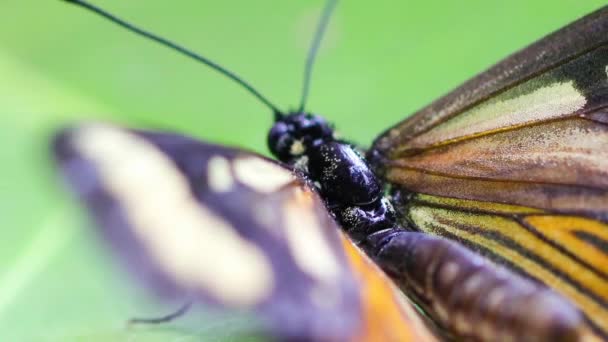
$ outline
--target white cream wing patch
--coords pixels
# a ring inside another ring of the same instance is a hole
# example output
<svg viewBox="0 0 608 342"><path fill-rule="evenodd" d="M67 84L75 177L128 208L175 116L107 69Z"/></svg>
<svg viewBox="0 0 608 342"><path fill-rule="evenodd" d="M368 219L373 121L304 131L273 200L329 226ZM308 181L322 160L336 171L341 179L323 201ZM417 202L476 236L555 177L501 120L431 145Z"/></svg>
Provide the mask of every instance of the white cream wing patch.
<svg viewBox="0 0 608 342"><path fill-rule="evenodd" d="M214 156L209 159L207 167L208 173L208 182L209 186L213 191L218 192L226 192L230 190L234 185L234 181L231 170L230 163L226 158L219 156Z"/></svg>
<svg viewBox="0 0 608 342"><path fill-rule="evenodd" d="M251 188L262 193L271 193L276 191L294 181L295 177L291 172L272 162L256 157L239 157L233 161L233 167L237 180Z"/></svg>
<svg viewBox="0 0 608 342"><path fill-rule="evenodd" d="M445 142L490 131L499 130L512 127L569 116L585 106L587 101L583 94L575 88L573 80L568 82L559 82L538 88L529 93L514 96L511 92L516 92L517 88L507 92L475 107L437 126L427 133L409 142L412 146L424 146L433 145L440 142Z"/></svg>
<svg viewBox="0 0 608 342"><path fill-rule="evenodd" d="M285 203L284 214L285 220L285 233L288 245L296 263L303 271L310 275L322 284L328 284L334 282L340 273L340 265L336 254L332 251L332 247L328 238L324 232L327 227L323 227L314 209L314 203L311 196L300 191L295 194L293 199Z"/></svg>
<svg viewBox="0 0 608 342"><path fill-rule="evenodd" d="M100 180L109 194L121 205L134 233L157 264L181 286L190 289L207 291L228 305L253 305L266 298L272 293L274 277L271 264L266 255L255 245L240 237L233 227L209 210L200 205L192 195L187 181L168 158L155 147L133 134L110 126L90 125L82 128L75 133L73 141L76 149L85 158L95 164ZM226 188L228 182L224 179L216 182L216 187ZM225 171L220 160L217 164L220 173Z"/></svg>

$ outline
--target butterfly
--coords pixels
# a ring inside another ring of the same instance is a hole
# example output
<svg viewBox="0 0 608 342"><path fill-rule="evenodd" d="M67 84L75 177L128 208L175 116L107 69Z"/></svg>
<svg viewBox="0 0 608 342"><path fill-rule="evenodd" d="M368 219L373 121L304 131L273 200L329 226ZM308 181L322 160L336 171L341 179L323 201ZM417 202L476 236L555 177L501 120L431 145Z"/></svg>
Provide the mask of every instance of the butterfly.
<svg viewBox="0 0 608 342"><path fill-rule="evenodd" d="M140 29L82 0L67 0L211 66L240 84L273 110L275 121L268 135L268 145L278 162L246 150L207 143L173 133L123 128L109 124L85 123L58 132L53 144L58 165L73 189L86 205L103 234L143 282L168 297L182 297L226 309L248 309L261 318L261 330L273 338L320 341L439 340L452 337L479 340L590 340L608 337L608 162L608 7L596 11L515 54L380 135L363 157L356 147L337 137L332 127L324 118L304 111L308 87L306 78L300 109L285 114L241 78L208 59ZM310 67L335 1L328 1L306 64Z"/></svg>

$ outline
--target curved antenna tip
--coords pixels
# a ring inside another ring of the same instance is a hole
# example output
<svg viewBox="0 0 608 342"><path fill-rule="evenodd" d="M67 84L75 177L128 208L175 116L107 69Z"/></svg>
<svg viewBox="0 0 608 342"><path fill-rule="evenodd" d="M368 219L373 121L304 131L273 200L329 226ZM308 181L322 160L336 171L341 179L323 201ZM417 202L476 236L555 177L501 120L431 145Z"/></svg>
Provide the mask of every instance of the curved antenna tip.
<svg viewBox="0 0 608 342"><path fill-rule="evenodd" d="M339 0L327 0L318 23L315 33L308 52L304 73L304 77L300 105L298 108L298 112L304 112L305 107L309 92L313 66L322 40L328 26L332 14Z"/></svg>

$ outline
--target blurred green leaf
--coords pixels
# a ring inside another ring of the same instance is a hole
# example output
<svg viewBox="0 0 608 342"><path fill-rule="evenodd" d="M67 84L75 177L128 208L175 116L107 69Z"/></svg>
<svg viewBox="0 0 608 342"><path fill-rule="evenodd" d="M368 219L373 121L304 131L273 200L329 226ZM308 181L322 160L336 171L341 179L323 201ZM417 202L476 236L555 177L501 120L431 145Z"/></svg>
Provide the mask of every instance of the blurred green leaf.
<svg viewBox="0 0 608 342"><path fill-rule="evenodd" d="M108 258L80 212L58 186L48 151L48 141L55 127L77 120L110 120L132 125L172 129L213 141L234 144L265 153L265 135L271 120L269 112L241 89L207 69L108 24L61 1L3 0L0 4L0 220L3 231L0 241L0 341L46 340L69 341L121 340L138 341L241 340L248 321L205 314L184 318L187 322L149 328L125 329L124 321L131 316L159 312L158 306L125 279ZM341 1L320 54L313 80L309 108L323 114L336 123L345 137L367 145L378 133L510 53L602 5L604 1L537 1L518 0L509 2L471 1L376 1ZM118 14L212 57L245 77L282 107L297 105L305 53L322 1L283 1L269 0L229 2L191 0L178 2L97 0Z"/></svg>

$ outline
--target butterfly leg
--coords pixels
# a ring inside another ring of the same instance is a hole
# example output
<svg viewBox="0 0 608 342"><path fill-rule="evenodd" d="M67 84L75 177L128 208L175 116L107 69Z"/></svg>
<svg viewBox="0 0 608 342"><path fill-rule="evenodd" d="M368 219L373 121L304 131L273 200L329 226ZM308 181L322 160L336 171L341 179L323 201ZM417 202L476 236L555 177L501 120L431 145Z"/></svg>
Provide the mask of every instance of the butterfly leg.
<svg viewBox="0 0 608 342"><path fill-rule="evenodd" d="M170 322L177 318L181 317L183 315L188 312L192 305L192 301L188 301L173 312L163 316L150 318L133 318L128 320L128 326L139 324L160 324Z"/></svg>

